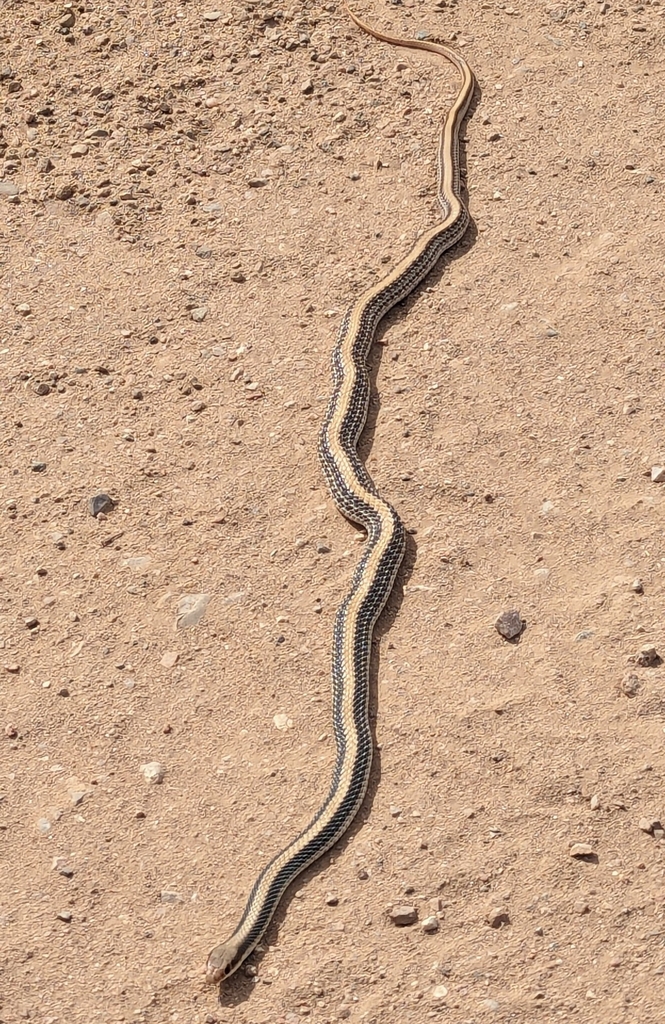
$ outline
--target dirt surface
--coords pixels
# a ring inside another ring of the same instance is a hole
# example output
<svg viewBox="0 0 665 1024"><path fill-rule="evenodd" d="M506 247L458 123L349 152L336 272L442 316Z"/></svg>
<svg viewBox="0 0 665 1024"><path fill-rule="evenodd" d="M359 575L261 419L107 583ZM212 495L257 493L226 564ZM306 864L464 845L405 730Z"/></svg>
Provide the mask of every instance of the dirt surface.
<svg viewBox="0 0 665 1024"><path fill-rule="evenodd" d="M305 824L327 790L333 754L328 680L331 626L363 540L333 509L316 460L316 437L329 390L329 355L344 306L390 267L438 216L434 184L437 128L457 86L452 68L365 38L335 4L159 2L4 0L0 14L0 319L0 727L0 1021L5 1022L317 1022L654 1021L662 1018L665 962L665 733L665 665L637 663L643 646L665 653L665 483L651 481L651 467L663 463L664 21L661 3L383 3L357 11L387 31L436 34L462 48L480 82L464 145L473 229L418 293L388 318L372 357L374 399L362 453L381 492L396 505L411 535L405 566L376 637L372 705L377 753L369 797L347 839L288 894L260 952L219 996L202 982L207 951L232 931L259 868ZM494 621L512 608L527 622L518 644L501 639ZM400 928L386 915L389 907L415 907L420 921ZM116 506L94 519L87 501L105 491ZM198 597L199 624L183 622L182 597ZM162 784L145 778L152 762L161 764ZM439 930L427 935L421 921L434 914Z"/></svg>

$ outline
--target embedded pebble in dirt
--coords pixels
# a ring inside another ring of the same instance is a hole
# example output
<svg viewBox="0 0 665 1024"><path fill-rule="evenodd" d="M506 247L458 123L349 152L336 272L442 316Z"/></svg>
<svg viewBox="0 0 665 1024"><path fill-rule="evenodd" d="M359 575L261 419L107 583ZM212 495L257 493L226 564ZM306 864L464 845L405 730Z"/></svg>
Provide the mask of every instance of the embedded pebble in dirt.
<svg viewBox="0 0 665 1024"><path fill-rule="evenodd" d="M152 784L161 784L165 775L165 767L158 762L154 761L141 765L141 771L146 781Z"/></svg>
<svg viewBox="0 0 665 1024"><path fill-rule="evenodd" d="M96 518L102 513L106 514L112 511L116 504L108 494L101 492L89 498L88 503L89 510L91 515Z"/></svg>
<svg viewBox="0 0 665 1024"><path fill-rule="evenodd" d="M331 389L330 352L348 306L393 267L441 216L436 197L436 136L458 80L446 62L366 38L333 3L48 3L2 4L0 40L0 364L3 454L0 463L0 833L9 873L0 874L5 1018L181 1021L256 1024L298 1020L393 1021L515 1019L587 1020L598 1005L607 1019L657 1020L662 1013L661 890L664 666L640 648L664 652L664 575L662 222L662 6L447 4L361 4L357 12L387 31L447 40L472 63L479 85L461 146L473 228L413 295L386 318L370 355L370 424L359 448L370 478L409 530L405 559L373 643L370 710L375 757L368 796L348 837L307 872L254 957L221 994L199 987L207 951L235 927L260 868L310 821L328 791L335 758L329 649L336 616L367 540L334 509L317 460L318 434ZM492 624L505 609L522 609L528 632L501 639ZM384 909L402 903L418 913L413 925L394 926ZM102 491L119 502L92 518L87 501ZM140 774L153 761L168 769L160 785ZM76 872L71 879L50 866L56 856ZM505 910L510 922L490 927L489 912ZM570 856L572 844L588 844L597 855Z"/></svg>
<svg viewBox="0 0 665 1024"><path fill-rule="evenodd" d="M513 640L519 636L524 628L524 623L518 610L510 610L501 613L495 622L495 627L502 637L508 640Z"/></svg>

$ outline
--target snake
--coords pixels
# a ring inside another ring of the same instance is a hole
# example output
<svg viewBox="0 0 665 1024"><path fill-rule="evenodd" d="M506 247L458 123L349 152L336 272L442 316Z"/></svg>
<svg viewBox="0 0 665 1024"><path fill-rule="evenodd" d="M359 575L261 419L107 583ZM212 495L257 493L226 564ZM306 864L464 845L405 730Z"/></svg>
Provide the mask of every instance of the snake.
<svg viewBox="0 0 665 1024"><path fill-rule="evenodd" d="M444 218L422 233L408 254L382 279L363 292L344 314L332 356L332 392L319 436L318 455L333 502L343 516L366 531L365 549L354 571L349 591L336 612L333 630L332 659L332 709L336 754L328 796L305 829L271 860L256 879L237 927L226 941L214 947L208 957L206 973L209 983L221 983L236 971L260 942L288 885L341 839L356 816L368 788L373 750L369 718L370 666L374 626L390 595L405 552L405 529L396 510L380 496L356 449L367 418L371 390L367 360L379 322L389 310L408 296L434 268L443 253L462 239L471 219L462 197L459 152L460 128L475 89L472 71L464 58L440 41L393 37L371 26L347 9L350 18L364 33L392 46L434 53L446 59L458 71L461 81L457 96L445 116L440 132L437 156L437 196Z"/></svg>

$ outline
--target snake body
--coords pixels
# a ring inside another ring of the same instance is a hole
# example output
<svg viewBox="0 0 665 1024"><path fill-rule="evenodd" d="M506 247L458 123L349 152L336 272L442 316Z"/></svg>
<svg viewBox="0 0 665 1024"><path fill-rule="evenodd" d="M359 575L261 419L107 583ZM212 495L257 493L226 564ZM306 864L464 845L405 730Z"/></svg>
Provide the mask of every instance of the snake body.
<svg viewBox="0 0 665 1024"><path fill-rule="evenodd" d="M366 421L370 392L367 358L378 323L391 308L409 295L434 267L443 253L461 239L470 221L460 193L459 131L473 92L473 75L465 60L442 43L392 37L370 27L349 11L351 19L365 32L391 45L435 53L449 60L461 74L461 88L442 125L438 150L438 196L444 220L424 232L407 256L384 278L361 295L344 315L332 357L333 391L320 433L319 457L334 503L343 516L366 529L368 542L356 568L349 591L337 613L334 626L332 663L333 719L337 753L329 795L307 827L264 868L251 890L243 915L231 937L211 951L207 964L207 978L216 984L235 972L260 941L287 886L306 868L341 839L356 815L367 790L373 752L368 713L369 674L373 628L391 593L405 550L405 530L395 509L379 495L357 452L357 443Z"/></svg>

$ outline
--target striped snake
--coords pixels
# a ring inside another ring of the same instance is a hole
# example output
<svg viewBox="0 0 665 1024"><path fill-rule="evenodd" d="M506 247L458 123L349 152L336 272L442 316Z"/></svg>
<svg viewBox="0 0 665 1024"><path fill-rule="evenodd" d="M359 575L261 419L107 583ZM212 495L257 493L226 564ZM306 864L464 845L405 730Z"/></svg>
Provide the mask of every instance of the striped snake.
<svg viewBox="0 0 665 1024"><path fill-rule="evenodd" d="M394 508L380 497L357 453L357 443L366 421L371 387L366 362L378 323L391 308L408 296L435 266L442 254L462 238L470 221L460 193L459 132L473 92L473 75L465 60L444 44L391 37L369 26L348 11L356 25L379 40L395 46L432 52L446 58L461 73L461 89L443 121L438 148L438 197L444 220L422 234L412 249L386 277L368 289L354 302L343 318L332 358L333 391L319 438L319 457L334 503L346 518L366 529L368 544L352 578L351 588L337 612L333 633L332 673L334 729L337 753L329 795L307 827L264 868L252 888L243 914L233 934L209 953L206 977L215 984L235 972L260 941L286 888L300 873L334 845L349 828L366 794L372 758L372 741L368 715L369 673L373 627L391 592L405 549L404 528Z"/></svg>

